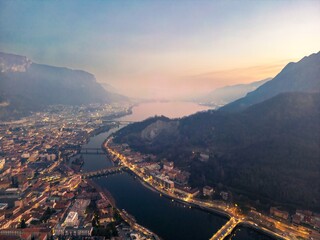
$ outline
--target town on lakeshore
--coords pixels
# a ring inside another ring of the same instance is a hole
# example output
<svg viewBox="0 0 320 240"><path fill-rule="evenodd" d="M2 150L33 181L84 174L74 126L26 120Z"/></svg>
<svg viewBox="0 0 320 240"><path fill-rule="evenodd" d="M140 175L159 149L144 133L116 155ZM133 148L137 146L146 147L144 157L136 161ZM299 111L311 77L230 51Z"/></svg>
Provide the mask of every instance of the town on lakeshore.
<svg viewBox="0 0 320 240"><path fill-rule="evenodd" d="M116 174L125 171L137 177L147 187L157 191L160 197L164 197L173 202L178 202L189 208L195 208L225 216L229 219L223 227L217 232L213 232L211 239L224 239L231 234L237 226L247 226L263 232L277 239L319 239L319 233L315 230L320 228L320 214L310 211L297 209L294 215L276 206L270 208L270 212L266 213L254 208L244 209L231 199L232 191L217 191L213 186L204 186L200 188L190 188L188 182L190 173L175 167L174 163L165 159L158 159L155 155L139 153L133 150L126 144L117 144L113 142L112 136L105 140L101 149L84 149L80 147L87 142L91 136L119 127L120 122L117 118L131 113L131 104L93 104L79 107L55 106L50 107L48 111L35 113L18 121L4 122L0 123L0 152L5 155L0 161L0 239L160 239L160 236L138 223L132 215L124 209L118 209L116 203L110 193L96 184L92 179L112 174ZM105 154L114 162L114 166L90 172L83 172L81 168L83 164L80 154Z"/></svg>
<svg viewBox="0 0 320 240"><path fill-rule="evenodd" d="M320 240L320 0L271 0L267 1L239 0L50 0L0 0L0 240Z"/></svg>
<svg viewBox="0 0 320 240"><path fill-rule="evenodd" d="M0 152L6 155L0 159L0 239L91 239L91 235L96 239L103 239L107 238L124 239L128 236L133 239L158 239L157 235L135 222L133 217L124 211L117 209L109 193L102 190L80 172L82 161L74 156L81 152L81 147L92 136L116 126L110 120L130 113L132 106L121 104L94 104L87 106L76 107L64 106L53 106L46 112L40 112L18 121L0 123Z"/></svg>

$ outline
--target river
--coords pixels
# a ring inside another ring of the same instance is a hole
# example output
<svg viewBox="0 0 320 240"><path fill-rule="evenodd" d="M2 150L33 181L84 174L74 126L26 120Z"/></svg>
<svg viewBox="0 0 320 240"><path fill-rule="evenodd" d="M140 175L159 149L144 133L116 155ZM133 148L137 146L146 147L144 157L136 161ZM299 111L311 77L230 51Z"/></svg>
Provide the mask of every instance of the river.
<svg viewBox="0 0 320 240"><path fill-rule="evenodd" d="M112 195L116 202L117 207L121 209L125 209L127 212L135 217L138 223L148 228L166 240L199 240L207 240L229 220L225 217L203 211L198 209L190 208L182 204L174 202L166 198L162 197L156 192L146 187L137 179L126 172L121 174L113 175L106 177L102 177L95 180L100 186L107 189ZM120 120L129 121L138 121L156 115L164 115L170 117L180 117L208 109L207 107L197 105L188 103L185 104L181 103L147 103L134 107L132 115L125 116ZM84 155L84 162L83 171L90 171L112 166L112 162L104 155ZM256 240L258 239L269 240L273 239L252 230L240 227L234 234L235 236L229 239L236 240ZM111 130L93 137L90 140L84 147L101 147L102 142L111 134L118 129L111 129Z"/></svg>

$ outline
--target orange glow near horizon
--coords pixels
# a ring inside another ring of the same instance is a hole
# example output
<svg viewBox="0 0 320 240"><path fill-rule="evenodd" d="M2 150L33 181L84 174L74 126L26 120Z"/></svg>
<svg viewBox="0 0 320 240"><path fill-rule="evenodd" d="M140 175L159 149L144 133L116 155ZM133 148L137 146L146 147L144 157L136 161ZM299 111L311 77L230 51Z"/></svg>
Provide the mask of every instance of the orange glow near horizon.
<svg viewBox="0 0 320 240"><path fill-rule="evenodd" d="M206 93L223 86L256 81L275 76L288 62L298 60L320 50L320 1L308 0L257 1L245 0L240 1L208 0L197 1L193 0L179 1L120 1L78 0L82 3L71 1L58 2L54 1L0 1L0 51L26 56L38 63L84 70L94 74L98 82L110 84L120 92L131 97L144 98L172 99L188 97Z"/></svg>
<svg viewBox="0 0 320 240"><path fill-rule="evenodd" d="M122 86L118 87L122 89L123 93L129 96L135 96L142 93L143 96L156 99L171 99L175 100L187 97L194 97L211 92L215 89L226 86L231 85L250 83L268 78L272 78L278 74L289 61L282 61L275 64L255 66L254 67L238 68L228 70L214 71L196 75L182 76L177 76L173 79L169 77L160 78L160 77L155 78L149 77L147 82L143 77L131 81L127 81L126 87Z"/></svg>

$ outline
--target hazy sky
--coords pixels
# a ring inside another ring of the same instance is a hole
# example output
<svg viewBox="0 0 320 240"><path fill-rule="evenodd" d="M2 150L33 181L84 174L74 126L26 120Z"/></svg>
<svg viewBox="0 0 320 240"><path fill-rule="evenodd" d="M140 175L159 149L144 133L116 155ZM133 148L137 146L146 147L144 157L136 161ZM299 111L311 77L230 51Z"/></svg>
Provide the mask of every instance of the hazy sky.
<svg viewBox="0 0 320 240"><path fill-rule="evenodd" d="M0 51L25 55L35 62L86 70L94 74L99 82L107 82L127 95L145 97L169 97L196 94L226 85L249 82L273 76L289 61L296 61L304 56L320 50L320 1L315 0L311 1L270 1L203 1L170 0L154 1L150 0L140 1L109 1L97 0L75 1L8 1L0 0Z"/></svg>

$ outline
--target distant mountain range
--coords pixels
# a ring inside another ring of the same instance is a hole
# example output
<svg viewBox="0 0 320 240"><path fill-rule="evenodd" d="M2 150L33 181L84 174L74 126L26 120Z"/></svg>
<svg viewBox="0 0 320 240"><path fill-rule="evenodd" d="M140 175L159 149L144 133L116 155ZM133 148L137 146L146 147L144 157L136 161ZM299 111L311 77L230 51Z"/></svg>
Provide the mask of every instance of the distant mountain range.
<svg viewBox="0 0 320 240"><path fill-rule="evenodd" d="M295 63L292 62L286 65L282 71L275 77L271 80L265 83L256 89L256 90L249 93L244 97L221 108L221 110L226 111L240 111L248 107L261 102L275 96L280 93L285 92L294 92L298 91L311 92L316 92L320 91L320 52L311 55L303 58L299 62Z"/></svg>
<svg viewBox="0 0 320 240"><path fill-rule="evenodd" d="M56 67L34 63L27 57L4 53L0 53L0 118L6 118L12 116L20 116L26 114L31 111L38 111L49 105L59 104L74 105L78 105L92 103L99 103L125 100L127 98L116 93L106 91L100 84L96 82L94 75L84 71L78 70L73 70L61 67Z"/></svg>
<svg viewBox="0 0 320 240"><path fill-rule="evenodd" d="M236 193L235 198L240 201L247 196L254 200L270 204L277 204L281 203L301 208L320 210L320 86L319 60L320 52L303 59L297 63L290 63L272 80L267 82L242 99L228 105L220 110L213 110L199 113L180 119L169 119L165 117L150 118L142 122L133 124L120 130L115 138L116 142L129 144L133 149L146 153L156 154L160 159L165 158L174 162L179 167L191 173L190 182L192 186L212 185L217 189L227 189ZM205 153L209 155L209 161L201 161L200 153Z"/></svg>
<svg viewBox="0 0 320 240"><path fill-rule="evenodd" d="M193 100L195 102L202 104L209 105L207 106L219 107L227 104L238 99L243 97L248 93L255 90L260 86L268 81L272 79L273 78L268 78L266 79L246 84L240 84L228 86L216 89L208 94L204 96L199 97Z"/></svg>

